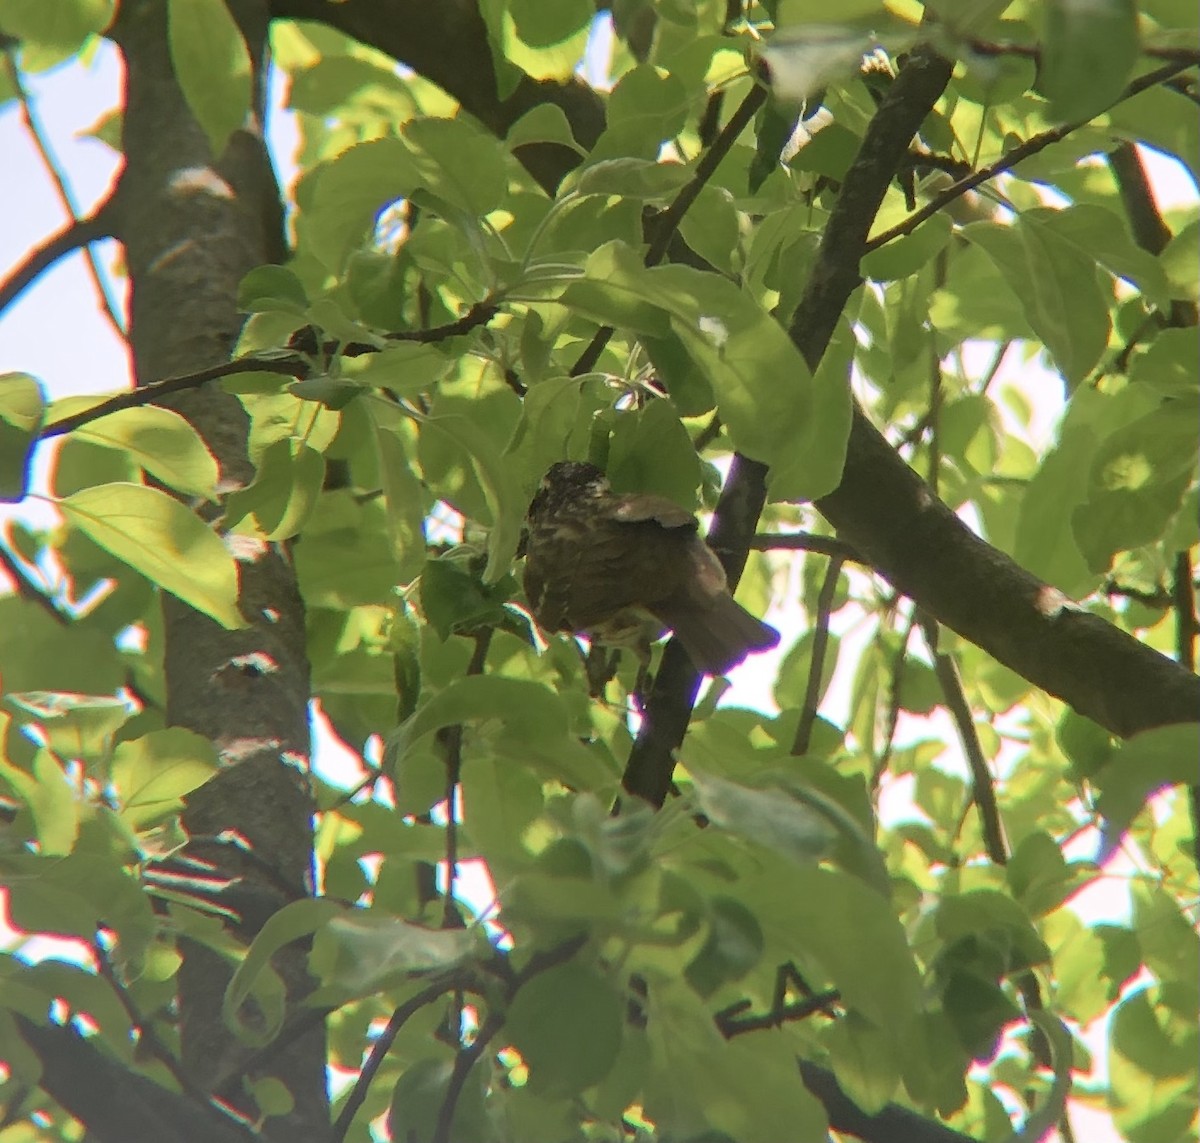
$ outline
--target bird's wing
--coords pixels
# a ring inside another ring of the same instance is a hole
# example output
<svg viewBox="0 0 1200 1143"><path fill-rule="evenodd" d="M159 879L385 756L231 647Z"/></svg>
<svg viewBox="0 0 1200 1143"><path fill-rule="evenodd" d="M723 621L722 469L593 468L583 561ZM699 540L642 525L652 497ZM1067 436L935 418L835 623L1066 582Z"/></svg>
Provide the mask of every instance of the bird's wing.
<svg viewBox="0 0 1200 1143"><path fill-rule="evenodd" d="M665 528L676 528L689 527L695 531L698 525L694 515L666 497L644 493L635 493L621 496L613 512L614 518L623 523L635 523L647 521L653 521Z"/></svg>

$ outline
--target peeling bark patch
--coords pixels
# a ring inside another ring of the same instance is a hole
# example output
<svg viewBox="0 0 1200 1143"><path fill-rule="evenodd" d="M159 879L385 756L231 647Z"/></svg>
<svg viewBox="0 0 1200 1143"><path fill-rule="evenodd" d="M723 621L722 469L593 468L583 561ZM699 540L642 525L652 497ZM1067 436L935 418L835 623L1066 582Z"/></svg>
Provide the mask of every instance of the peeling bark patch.
<svg viewBox="0 0 1200 1143"><path fill-rule="evenodd" d="M257 562L267 551L267 544L256 537L230 533L223 537L227 548L232 556L240 562L247 563Z"/></svg>
<svg viewBox="0 0 1200 1143"><path fill-rule="evenodd" d="M168 184L170 193L182 197L205 195L225 200L233 200L236 196L232 186L210 167L189 167L180 169L170 179Z"/></svg>
<svg viewBox="0 0 1200 1143"><path fill-rule="evenodd" d="M214 682L226 681L231 671L245 678L260 678L279 671L278 663L268 654L260 651L243 655L235 656L214 673Z"/></svg>
<svg viewBox="0 0 1200 1143"><path fill-rule="evenodd" d="M1049 585L1042 585L1038 591L1035 603L1036 608L1040 614L1048 618L1053 618L1070 606L1071 602L1061 591Z"/></svg>

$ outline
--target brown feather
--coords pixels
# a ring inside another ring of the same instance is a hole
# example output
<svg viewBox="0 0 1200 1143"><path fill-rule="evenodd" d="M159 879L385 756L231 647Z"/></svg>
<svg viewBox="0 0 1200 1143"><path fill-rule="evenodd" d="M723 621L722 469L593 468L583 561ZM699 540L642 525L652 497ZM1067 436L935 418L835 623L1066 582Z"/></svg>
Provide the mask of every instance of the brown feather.
<svg viewBox="0 0 1200 1143"><path fill-rule="evenodd" d="M776 645L779 634L744 610L728 592L725 573L718 559L699 536L695 517L669 499L648 494L614 495L600 469L576 462L561 462L550 469L529 508L524 585L532 614L543 629L590 633L601 641L629 642L638 629L636 612L648 618L642 643L665 627L675 631L698 669L713 674L725 673L749 652Z"/></svg>

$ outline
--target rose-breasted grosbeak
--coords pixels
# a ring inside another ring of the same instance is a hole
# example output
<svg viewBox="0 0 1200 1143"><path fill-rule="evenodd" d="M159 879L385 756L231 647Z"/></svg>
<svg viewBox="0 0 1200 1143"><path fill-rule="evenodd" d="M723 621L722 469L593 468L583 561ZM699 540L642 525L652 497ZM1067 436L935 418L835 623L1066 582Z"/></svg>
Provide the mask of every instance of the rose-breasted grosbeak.
<svg viewBox="0 0 1200 1143"><path fill-rule="evenodd" d="M728 591L725 573L715 554L699 536L696 518L667 498L648 494L616 494L601 469L587 463L564 461L550 467L528 509L524 587L532 613L543 630L587 633L601 643L638 646L644 652L649 642L669 627L678 637L699 671L722 675L752 652L777 645L780 635L737 604Z"/></svg>

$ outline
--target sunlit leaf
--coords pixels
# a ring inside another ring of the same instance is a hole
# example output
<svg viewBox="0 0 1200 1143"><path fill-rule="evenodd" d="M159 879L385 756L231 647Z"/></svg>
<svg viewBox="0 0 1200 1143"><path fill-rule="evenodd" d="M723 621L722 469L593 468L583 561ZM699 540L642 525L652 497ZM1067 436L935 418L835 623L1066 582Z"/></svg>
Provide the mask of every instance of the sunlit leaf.
<svg viewBox="0 0 1200 1143"><path fill-rule="evenodd" d="M236 564L222 540L189 509L159 490L132 484L105 484L83 489L55 503L69 523L154 583L231 629L246 626L237 606L238 576Z"/></svg>

